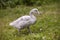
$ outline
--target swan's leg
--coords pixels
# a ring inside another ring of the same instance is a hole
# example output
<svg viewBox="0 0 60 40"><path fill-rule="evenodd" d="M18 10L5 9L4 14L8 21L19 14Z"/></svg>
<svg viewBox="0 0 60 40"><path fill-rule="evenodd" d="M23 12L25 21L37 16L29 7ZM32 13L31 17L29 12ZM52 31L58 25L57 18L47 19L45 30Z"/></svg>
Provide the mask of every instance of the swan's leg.
<svg viewBox="0 0 60 40"><path fill-rule="evenodd" d="M18 36L20 33L20 29L18 29Z"/></svg>
<svg viewBox="0 0 60 40"><path fill-rule="evenodd" d="M27 27L29 33L32 33L30 29L30 27Z"/></svg>

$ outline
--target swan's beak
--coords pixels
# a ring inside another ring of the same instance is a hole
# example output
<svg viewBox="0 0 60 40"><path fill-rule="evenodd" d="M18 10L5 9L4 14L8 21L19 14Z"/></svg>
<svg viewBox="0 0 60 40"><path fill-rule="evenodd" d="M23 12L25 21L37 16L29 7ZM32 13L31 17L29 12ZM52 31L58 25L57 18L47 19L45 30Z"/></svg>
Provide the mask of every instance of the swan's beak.
<svg viewBox="0 0 60 40"><path fill-rule="evenodd" d="M39 14L40 14L39 10L38 13Z"/></svg>
<svg viewBox="0 0 60 40"><path fill-rule="evenodd" d="M42 13L38 11L38 15L40 15Z"/></svg>
<svg viewBox="0 0 60 40"><path fill-rule="evenodd" d="M39 12L38 10L38 14L41 15L42 13L43 12Z"/></svg>

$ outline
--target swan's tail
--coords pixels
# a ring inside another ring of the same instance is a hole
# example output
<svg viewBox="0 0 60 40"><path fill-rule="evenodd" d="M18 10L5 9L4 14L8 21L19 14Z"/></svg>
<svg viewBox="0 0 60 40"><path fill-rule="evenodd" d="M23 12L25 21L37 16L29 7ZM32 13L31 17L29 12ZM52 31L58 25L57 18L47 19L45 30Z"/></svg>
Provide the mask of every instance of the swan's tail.
<svg viewBox="0 0 60 40"><path fill-rule="evenodd" d="M14 22L9 23L10 26L16 27L18 25Z"/></svg>
<svg viewBox="0 0 60 40"><path fill-rule="evenodd" d="M17 24L12 22L13 23L9 23L10 26L14 27L19 29L21 27Z"/></svg>
<svg viewBox="0 0 60 40"><path fill-rule="evenodd" d="M10 26L13 26L13 23L9 23Z"/></svg>

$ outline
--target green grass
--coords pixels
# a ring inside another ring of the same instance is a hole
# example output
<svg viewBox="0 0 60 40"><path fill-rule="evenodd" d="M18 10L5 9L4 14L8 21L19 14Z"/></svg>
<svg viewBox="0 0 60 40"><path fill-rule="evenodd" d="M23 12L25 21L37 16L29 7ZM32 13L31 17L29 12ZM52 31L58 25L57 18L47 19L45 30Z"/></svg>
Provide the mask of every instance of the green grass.
<svg viewBox="0 0 60 40"><path fill-rule="evenodd" d="M18 6L14 8L0 9L0 40L60 40L60 11L59 13L60 8L58 8L57 4L54 4L52 5L37 6L32 6L34 7L30 6L31 7L27 6ZM18 33L16 29L10 26L9 27L9 23L23 15L28 15L29 11L33 8L38 8L40 12L41 10L42 14L37 16L37 20L36 24L30 26L30 28L33 33L32 34L28 33L27 29L26 28L21 30L21 32L19 36L16 34ZM43 30L40 30L41 29Z"/></svg>

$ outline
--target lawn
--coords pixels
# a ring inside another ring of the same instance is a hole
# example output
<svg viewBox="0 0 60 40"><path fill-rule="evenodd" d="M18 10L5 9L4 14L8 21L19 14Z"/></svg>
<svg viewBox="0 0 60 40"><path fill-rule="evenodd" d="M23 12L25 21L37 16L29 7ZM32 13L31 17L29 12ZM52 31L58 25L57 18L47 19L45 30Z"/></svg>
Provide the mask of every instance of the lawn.
<svg viewBox="0 0 60 40"><path fill-rule="evenodd" d="M60 11L59 13L60 8L56 5L58 4L53 4L51 5L37 6L17 6L14 8L9 8L9 7L6 9L0 9L0 40L60 40ZM26 28L21 30L20 35L17 35L17 33L18 33L16 28L14 28L11 26L9 26L9 23L20 17L24 15L29 15L29 11L32 9L34 8L38 8L40 12L41 10L42 14L40 15L36 15L37 21L35 24L30 26L30 28L33 33L32 34L28 33L28 30Z"/></svg>

